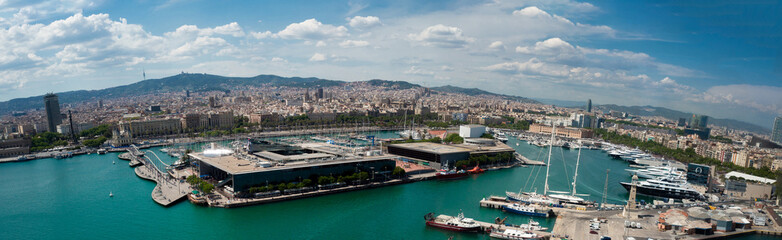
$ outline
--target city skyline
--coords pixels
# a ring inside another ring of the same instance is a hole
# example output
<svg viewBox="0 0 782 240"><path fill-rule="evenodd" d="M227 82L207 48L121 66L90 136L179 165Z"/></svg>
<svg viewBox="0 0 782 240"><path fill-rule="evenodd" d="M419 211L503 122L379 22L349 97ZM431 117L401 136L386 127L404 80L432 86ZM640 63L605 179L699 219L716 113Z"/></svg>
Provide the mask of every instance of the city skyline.
<svg viewBox="0 0 782 240"><path fill-rule="evenodd" d="M162 4L148 2L60 1L37 1L22 3L7 2L1 7L7 10L0 15L4 41L9 43L4 49L0 101L58 91L105 88L140 81L144 72L151 78L161 78L183 71L235 76L271 74L352 81L374 79L403 80L427 86L455 85L526 97L582 101L591 97L598 103L660 106L722 118L731 118L768 126L779 115L782 92L776 79L779 75L773 43L780 39L768 34L774 29L758 23L779 18L772 12L778 5L731 5L556 1L544 3L535 1L466 3L462 2L311 2L303 8L291 3L256 3L220 4L195 1L168 1ZM628 24L626 17L638 20Z"/></svg>

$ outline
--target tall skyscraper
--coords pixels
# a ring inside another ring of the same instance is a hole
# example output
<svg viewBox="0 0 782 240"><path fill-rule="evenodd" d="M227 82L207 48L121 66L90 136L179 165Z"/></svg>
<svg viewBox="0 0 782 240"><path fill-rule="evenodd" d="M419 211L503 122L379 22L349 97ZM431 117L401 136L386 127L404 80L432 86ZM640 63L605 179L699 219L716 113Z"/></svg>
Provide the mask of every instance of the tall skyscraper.
<svg viewBox="0 0 782 240"><path fill-rule="evenodd" d="M323 88L318 88L316 93L316 97L319 99L323 99L324 98L324 94L323 90L324 92Z"/></svg>
<svg viewBox="0 0 782 240"><path fill-rule="evenodd" d="M772 141L779 144L782 144L782 116L780 116L775 118L772 131Z"/></svg>
<svg viewBox="0 0 782 240"><path fill-rule="evenodd" d="M686 126L686 119L684 118L679 118L677 124L677 126L684 127Z"/></svg>
<svg viewBox="0 0 782 240"><path fill-rule="evenodd" d="M707 128L708 122L708 116L704 115L701 115L693 114L692 118L690 121L690 128L700 129L704 129Z"/></svg>
<svg viewBox="0 0 782 240"><path fill-rule="evenodd" d="M588 99L587 106L587 112L590 112L591 114L592 110L592 103L591 99Z"/></svg>
<svg viewBox="0 0 782 240"><path fill-rule="evenodd" d="M48 131L55 132L56 130L56 126L62 123L62 118L59 103L58 96L52 93L44 95L44 101L47 120L48 126Z"/></svg>

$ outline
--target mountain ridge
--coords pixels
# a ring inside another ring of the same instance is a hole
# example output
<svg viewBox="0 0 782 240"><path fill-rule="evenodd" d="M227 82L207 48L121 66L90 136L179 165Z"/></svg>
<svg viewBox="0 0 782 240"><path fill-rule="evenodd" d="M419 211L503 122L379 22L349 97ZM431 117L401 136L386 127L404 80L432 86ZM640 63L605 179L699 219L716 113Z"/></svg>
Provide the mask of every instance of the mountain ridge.
<svg viewBox="0 0 782 240"><path fill-rule="evenodd" d="M350 83L346 81L322 79L313 77L285 77L274 75L259 75L252 77L230 77L198 73L183 73L176 75L155 79L149 79L129 84L95 90L80 90L61 92L57 93L61 104L77 103L88 101L96 101L100 99L110 99L142 95L154 93L160 93L190 90L195 92L202 91L227 91L233 86L254 86L299 87L306 88L340 86ZM0 116L18 111L24 111L43 108L42 95L23 98L17 98L6 101L0 102ZM375 86L381 86L396 89L406 89L420 87L420 85L404 81L373 79L359 82L365 82ZM485 94L499 96L521 101L535 101L519 96L511 96L493 93L478 89ZM450 86L453 88L437 90L444 92L460 93L462 88Z"/></svg>
<svg viewBox="0 0 782 240"><path fill-rule="evenodd" d="M625 112L633 115L642 116L659 116L670 119L675 121L679 118L684 118L689 121L694 113L684 112L663 107L658 107L646 105L647 106L622 106L614 104L605 104L601 105L596 105L597 108ZM733 129L738 129L756 133L766 134L770 132L770 129L754 124L738 120L731 119L717 118L709 117L708 123Z"/></svg>

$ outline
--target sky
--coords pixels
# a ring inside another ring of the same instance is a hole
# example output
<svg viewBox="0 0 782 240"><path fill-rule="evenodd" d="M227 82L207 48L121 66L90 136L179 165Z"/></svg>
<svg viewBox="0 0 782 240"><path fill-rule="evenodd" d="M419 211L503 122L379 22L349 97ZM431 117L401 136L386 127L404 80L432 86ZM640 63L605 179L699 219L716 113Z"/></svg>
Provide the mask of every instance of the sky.
<svg viewBox="0 0 782 240"><path fill-rule="evenodd" d="M526 97L578 101L592 100L594 104L648 105L706 114L713 117L738 119L770 128L774 117L782 114L782 3L778 1L754 0L742 1L573 1L569 0L531 1L414 1L410 0L348 1L129 0L125 1L91 0L0 0L0 101L64 91L106 88L141 81L143 71L147 78L161 78L185 72L247 77L264 74L356 81L374 79L403 80L429 87L452 85Z"/></svg>

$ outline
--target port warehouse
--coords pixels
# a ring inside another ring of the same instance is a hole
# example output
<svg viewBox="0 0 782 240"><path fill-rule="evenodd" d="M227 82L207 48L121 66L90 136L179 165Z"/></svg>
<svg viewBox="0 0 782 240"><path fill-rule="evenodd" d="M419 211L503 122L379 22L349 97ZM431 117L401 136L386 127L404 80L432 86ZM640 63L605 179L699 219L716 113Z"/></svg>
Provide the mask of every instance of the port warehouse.
<svg viewBox="0 0 782 240"><path fill-rule="evenodd" d="M264 143L268 148L251 145L254 150L263 150L252 154L244 153L214 155L203 152L188 154L197 161L200 176L207 175L219 181L218 186L230 186L234 192L243 192L254 186L264 186L268 184L273 184L289 182L298 182L304 179L311 179L318 176L338 176L344 173L360 171L368 172L378 176L386 176L394 169L396 156L345 156L341 157L325 152L319 152L317 148L303 148L298 146Z"/></svg>
<svg viewBox="0 0 782 240"><path fill-rule="evenodd" d="M481 155L494 156L503 153L513 153L516 151L504 144L494 141L473 141L481 144L454 144L450 145L427 142L392 144L387 146L388 153L406 158L430 162L433 167L438 168L445 164L452 167L457 161L469 159L472 156L477 156Z"/></svg>

